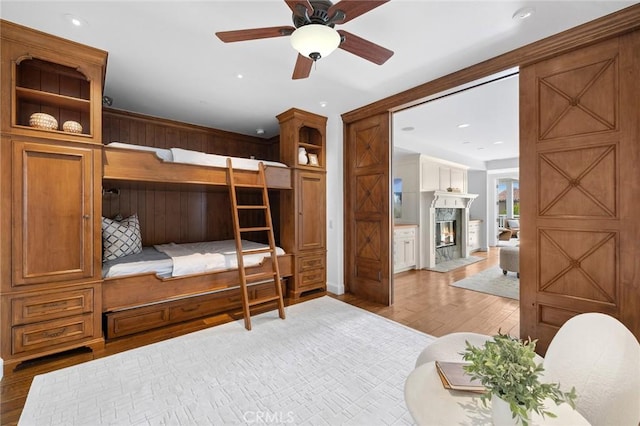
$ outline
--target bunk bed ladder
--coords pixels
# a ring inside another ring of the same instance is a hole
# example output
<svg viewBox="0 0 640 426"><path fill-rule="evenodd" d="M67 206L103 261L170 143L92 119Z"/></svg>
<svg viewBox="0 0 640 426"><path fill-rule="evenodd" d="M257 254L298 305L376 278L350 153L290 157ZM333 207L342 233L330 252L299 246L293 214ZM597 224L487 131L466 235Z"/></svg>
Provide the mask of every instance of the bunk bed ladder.
<svg viewBox="0 0 640 426"><path fill-rule="evenodd" d="M263 163L259 162L257 183L238 183L235 178L231 159L227 158L227 177L230 194L239 277L245 329L251 330L251 307L273 302L277 302L279 317L285 319L284 305L279 267L277 257L275 240L267 186ZM271 253L272 273L247 274L244 265L243 253L254 253ZM268 233L269 248L258 250L243 250L242 243L242 233L264 231ZM241 227L239 214L240 210L264 210L265 226L255 227ZM273 281L275 287L276 295L253 299L249 300L247 284L262 282ZM238 205L237 188L248 188L261 189L262 195L262 205Z"/></svg>

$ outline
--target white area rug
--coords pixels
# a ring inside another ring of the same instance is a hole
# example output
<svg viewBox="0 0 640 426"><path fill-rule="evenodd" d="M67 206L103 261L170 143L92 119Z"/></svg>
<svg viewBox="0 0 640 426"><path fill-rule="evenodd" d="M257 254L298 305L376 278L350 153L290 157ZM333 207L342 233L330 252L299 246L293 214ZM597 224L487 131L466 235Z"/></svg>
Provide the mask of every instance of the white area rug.
<svg viewBox="0 0 640 426"><path fill-rule="evenodd" d="M280 320L275 311L252 317L253 331L246 331L240 320L35 377L20 419L20 425L98 425L103 424L198 425L273 424L315 425L401 425L414 424L404 402L404 383L422 349L432 341L433 337L329 297L323 297L286 308L287 320Z"/></svg>
<svg viewBox="0 0 640 426"><path fill-rule="evenodd" d="M431 271L440 272L448 272L455 269L475 263L486 259L483 257L469 256L465 258L460 258L447 261L436 264L433 268L425 268Z"/></svg>
<svg viewBox="0 0 640 426"><path fill-rule="evenodd" d="M499 267L495 266L472 276L451 284L452 286L462 288L509 298L519 300L519 280L514 272L508 272L506 276Z"/></svg>

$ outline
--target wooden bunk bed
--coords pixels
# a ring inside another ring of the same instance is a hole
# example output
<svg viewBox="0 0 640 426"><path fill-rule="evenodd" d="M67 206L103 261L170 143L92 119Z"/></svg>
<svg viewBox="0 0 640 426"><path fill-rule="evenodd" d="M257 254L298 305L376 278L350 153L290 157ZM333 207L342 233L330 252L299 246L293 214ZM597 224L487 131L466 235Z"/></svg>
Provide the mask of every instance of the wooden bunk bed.
<svg viewBox="0 0 640 426"><path fill-rule="evenodd" d="M155 151L116 147L107 144L103 149L103 181L107 181L111 185L126 185L130 183L146 183L150 187L170 188L172 185L187 186L195 190L199 189L204 190L216 187L226 190L227 186L226 168L194 164L189 164L167 161L160 158ZM272 189L291 189L291 170L285 166L277 167L266 165L265 174L268 187ZM234 172L237 182L246 184L255 183L258 175L257 170L240 170Z"/></svg>
<svg viewBox="0 0 640 426"><path fill-rule="evenodd" d="M225 269L216 271L175 277L161 277L152 272L104 278L102 286L102 308L105 318L106 338L112 338L122 336L178 322L239 308L241 304L239 290L239 275L237 269ZM228 191L226 168L195 164L177 163L160 158L158 153L143 147L135 149L104 145L103 150L103 189L116 188L134 188L146 190ZM285 166L266 166L265 176L269 189L282 190L291 189L291 170ZM278 264L282 278L292 276L294 272L294 260L291 254L278 255ZM258 170L234 169L235 183L252 184L257 180ZM252 285L249 289L252 298L263 297L274 291L272 283ZM260 264L246 268L247 273L260 273L272 270L271 259L267 257Z"/></svg>

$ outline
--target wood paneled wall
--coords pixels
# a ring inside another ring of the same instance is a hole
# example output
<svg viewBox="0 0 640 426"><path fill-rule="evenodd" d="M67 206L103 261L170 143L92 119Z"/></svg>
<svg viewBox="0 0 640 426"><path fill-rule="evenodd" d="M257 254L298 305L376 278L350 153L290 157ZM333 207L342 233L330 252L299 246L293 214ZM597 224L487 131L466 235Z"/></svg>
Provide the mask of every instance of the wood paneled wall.
<svg viewBox="0 0 640 426"><path fill-rule="evenodd" d="M134 184L120 187L103 183L104 189L117 189L119 193L104 193L103 198L103 216L110 217L120 214L125 217L138 213L144 246L171 242L179 243L230 239L234 239L228 191L224 188L212 191L204 191L184 189L176 190L166 190ZM176 147L204 152L242 157L254 156L261 159L278 160L279 150L278 137L269 140L136 114L113 110L105 110L103 114L103 143L119 142L164 148ZM276 190L270 195L276 237L279 229L279 196ZM264 240L262 235L243 235L256 241ZM260 218L248 217L247 224ZM250 204L254 195L247 195Z"/></svg>

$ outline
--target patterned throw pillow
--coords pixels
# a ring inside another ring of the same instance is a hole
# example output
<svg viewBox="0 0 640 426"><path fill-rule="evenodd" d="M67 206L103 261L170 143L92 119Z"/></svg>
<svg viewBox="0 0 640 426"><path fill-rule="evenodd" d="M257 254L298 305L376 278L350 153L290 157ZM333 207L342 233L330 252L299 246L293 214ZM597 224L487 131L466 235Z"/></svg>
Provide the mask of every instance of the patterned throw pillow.
<svg viewBox="0 0 640 426"><path fill-rule="evenodd" d="M103 262L119 258L128 255L142 252L142 242L139 223L137 214L133 215L120 221L114 219L102 218L103 252Z"/></svg>

